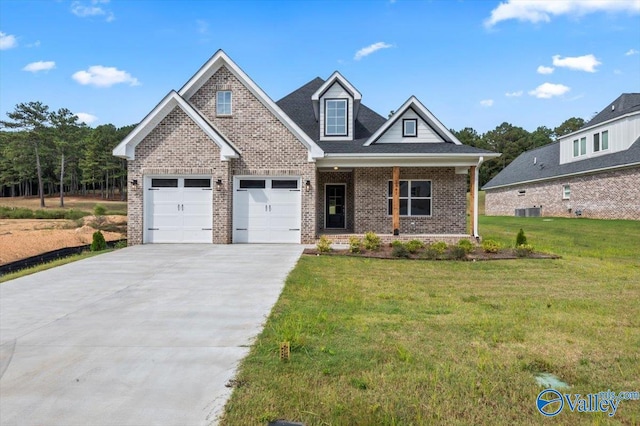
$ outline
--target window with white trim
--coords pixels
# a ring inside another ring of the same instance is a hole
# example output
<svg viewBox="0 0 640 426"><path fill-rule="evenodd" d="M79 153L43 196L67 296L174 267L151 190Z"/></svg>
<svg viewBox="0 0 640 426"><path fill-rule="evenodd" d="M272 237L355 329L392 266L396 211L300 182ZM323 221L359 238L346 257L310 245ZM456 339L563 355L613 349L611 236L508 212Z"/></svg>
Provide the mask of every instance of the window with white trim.
<svg viewBox="0 0 640 426"><path fill-rule="evenodd" d="M570 189L570 185L567 184L562 186L562 199L564 200L568 200L570 197L571 190Z"/></svg>
<svg viewBox="0 0 640 426"><path fill-rule="evenodd" d="M600 151L600 146L601 148L600 141L600 133L596 133L594 134L593 135L593 152L597 152Z"/></svg>
<svg viewBox="0 0 640 426"><path fill-rule="evenodd" d="M417 137L417 119L403 119L403 137Z"/></svg>
<svg viewBox="0 0 640 426"><path fill-rule="evenodd" d="M602 131L601 136L601 149L604 150L608 150L609 146L608 141L608 130L606 131Z"/></svg>
<svg viewBox="0 0 640 426"><path fill-rule="evenodd" d="M400 216L431 216L432 212L432 189L430 180L400 180ZM388 187L388 215L392 215L393 209L393 182L389 180Z"/></svg>
<svg viewBox="0 0 640 426"><path fill-rule="evenodd" d="M587 145L586 141L586 137L582 137L580 140L580 155L586 155Z"/></svg>
<svg viewBox="0 0 640 426"><path fill-rule="evenodd" d="M586 155L587 147L587 138L585 137L580 138L582 139L577 139L573 141L573 156L576 157L584 155Z"/></svg>
<svg viewBox="0 0 640 426"><path fill-rule="evenodd" d="M347 136L347 106L348 104L346 99L325 99L325 136Z"/></svg>
<svg viewBox="0 0 640 426"><path fill-rule="evenodd" d="M232 91L218 91L216 95L216 115L220 116L223 115L232 115Z"/></svg>
<svg viewBox="0 0 640 426"><path fill-rule="evenodd" d="M577 139L573 141L573 157L575 157L579 156L579 140Z"/></svg>

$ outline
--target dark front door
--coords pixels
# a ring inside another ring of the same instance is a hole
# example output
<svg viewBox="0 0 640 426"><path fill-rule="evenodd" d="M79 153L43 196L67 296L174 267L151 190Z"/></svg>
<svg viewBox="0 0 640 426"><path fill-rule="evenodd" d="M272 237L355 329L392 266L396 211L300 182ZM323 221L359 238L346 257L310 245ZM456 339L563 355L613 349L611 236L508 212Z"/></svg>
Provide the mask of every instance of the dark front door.
<svg viewBox="0 0 640 426"><path fill-rule="evenodd" d="M326 185L326 228L332 228L341 229L345 228L345 185Z"/></svg>

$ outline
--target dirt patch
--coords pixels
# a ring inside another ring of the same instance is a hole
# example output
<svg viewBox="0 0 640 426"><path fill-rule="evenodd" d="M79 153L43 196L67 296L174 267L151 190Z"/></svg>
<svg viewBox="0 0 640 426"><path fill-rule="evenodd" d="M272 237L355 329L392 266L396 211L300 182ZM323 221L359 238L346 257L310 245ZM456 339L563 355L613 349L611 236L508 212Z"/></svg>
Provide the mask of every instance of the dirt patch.
<svg viewBox="0 0 640 426"><path fill-rule="evenodd" d="M72 247L90 244L92 240L92 236L98 226L95 217L88 216L79 221L65 220L31 219L0 219L0 265L9 263L50 251L68 247ZM107 242L126 238L126 216L105 216L99 227L103 227L103 234Z"/></svg>

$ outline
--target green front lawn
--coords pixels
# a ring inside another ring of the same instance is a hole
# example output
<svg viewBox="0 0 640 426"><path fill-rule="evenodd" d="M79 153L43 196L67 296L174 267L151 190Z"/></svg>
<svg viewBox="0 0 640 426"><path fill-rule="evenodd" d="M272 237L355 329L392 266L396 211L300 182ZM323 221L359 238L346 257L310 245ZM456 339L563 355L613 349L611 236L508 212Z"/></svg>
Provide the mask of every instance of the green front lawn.
<svg viewBox="0 0 640 426"><path fill-rule="evenodd" d="M236 425L263 424L276 418L303 422L308 425L507 424L537 424L546 421L536 410L535 401L541 389L534 380L535 373L551 372L572 386L570 392L584 394L606 391L640 391L640 222L608 220L480 217L481 234L513 245L518 228L522 227L533 247L564 256L559 260L521 260L477 262L456 262L366 259L347 257L303 257L287 279L286 286L264 329L240 367L222 424ZM640 401L622 401L613 419L603 414L569 412L568 408L551 420L555 424L640 424ZM291 342L291 361L282 363L278 357L280 341Z"/></svg>

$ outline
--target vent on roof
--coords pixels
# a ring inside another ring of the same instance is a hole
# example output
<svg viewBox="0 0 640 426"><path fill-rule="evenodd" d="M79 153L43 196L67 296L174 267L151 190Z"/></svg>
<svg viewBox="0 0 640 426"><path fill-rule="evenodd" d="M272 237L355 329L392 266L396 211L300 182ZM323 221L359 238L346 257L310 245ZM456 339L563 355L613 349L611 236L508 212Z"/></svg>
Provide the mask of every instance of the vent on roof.
<svg viewBox="0 0 640 426"><path fill-rule="evenodd" d="M534 165L537 164L537 157L534 157L533 163Z"/></svg>
<svg viewBox="0 0 640 426"><path fill-rule="evenodd" d="M615 105L612 105L611 108L612 111L616 110L615 109Z"/></svg>

